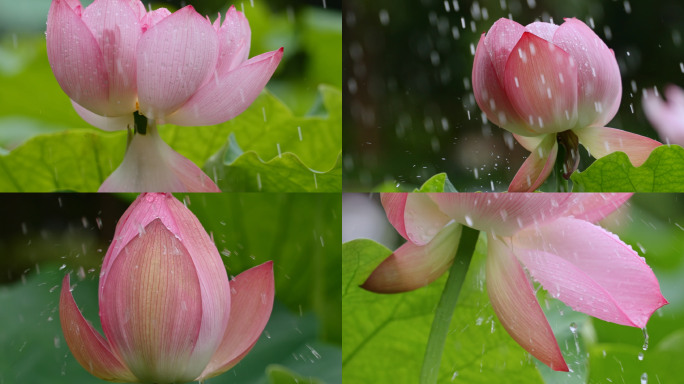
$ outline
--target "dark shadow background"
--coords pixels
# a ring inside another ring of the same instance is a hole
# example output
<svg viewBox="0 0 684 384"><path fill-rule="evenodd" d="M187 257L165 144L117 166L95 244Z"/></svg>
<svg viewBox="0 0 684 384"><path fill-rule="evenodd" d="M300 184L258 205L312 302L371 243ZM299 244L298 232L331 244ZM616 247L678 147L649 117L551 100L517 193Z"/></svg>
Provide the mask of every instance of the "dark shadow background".
<svg viewBox="0 0 684 384"><path fill-rule="evenodd" d="M623 93L619 112L608 125L658 139L644 116L641 106L643 89L672 83L684 86L684 51L682 44L684 33L684 2L676 0L637 1L561 0L425 0L410 2L347 0L343 7L343 58L344 102L343 107L344 191L364 191L389 189L412 190L436 173L445 172L458 190L504 191L528 154L506 131L490 123L483 124L482 113L475 103L471 87L472 62L479 37L500 17L509 17L524 25L537 20L561 23L564 17L575 17L587 23L615 51L622 77ZM585 151L580 169L584 169L591 161ZM554 184L545 189L556 189Z"/></svg>

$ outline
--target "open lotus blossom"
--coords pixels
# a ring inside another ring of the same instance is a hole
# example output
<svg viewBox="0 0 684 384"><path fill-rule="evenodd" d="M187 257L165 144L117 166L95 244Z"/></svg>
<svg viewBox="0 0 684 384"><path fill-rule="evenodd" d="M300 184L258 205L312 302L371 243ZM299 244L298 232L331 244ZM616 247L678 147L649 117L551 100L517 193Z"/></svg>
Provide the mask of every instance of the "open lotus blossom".
<svg viewBox="0 0 684 384"><path fill-rule="evenodd" d="M666 102L653 92L649 92L644 95L642 103L644 111L648 119L664 141L671 144L684 145L684 90L674 85L670 85L664 90L668 101Z"/></svg>
<svg viewBox="0 0 684 384"><path fill-rule="evenodd" d="M273 304L274 288L272 261L243 272L230 282L216 247L195 216L180 202L168 194L142 194L126 211L117 225L114 237L103 262L99 284L99 312L104 338L82 316L72 296L69 275L64 277L60 299L60 319L66 342L77 361L89 372L100 379L122 382L159 383L181 383L209 378L227 371L239 362L254 345L269 319Z"/></svg>
<svg viewBox="0 0 684 384"><path fill-rule="evenodd" d="M220 15L213 24L199 14L189 5L173 13L163 8L148 12L140 0L96 0L84 10L78 0L53 0L47 19L47 51L50 65L60 86L70 98L75 109L82 118L92 125L107 130L134 128L134 116L142 116L154 124L137 131L141 134L156 130L156 124L169 123L184 126L212 125L227 121L240 114L255 100L274 72L282 58L283 48L248 59L251 33L246 17L232 6L221 23ZM197 185L204 184L196 166L190 178Z"/></svg>
<svg viewBox="0 0 684 384"><path fill-rule="evenodd" d="M662 144L654 140L621 130L605 127L618 111L622 90L619 70L613 51L584 23L574 18L568 19L560 25L542 22L536 22L523 26L511 20L503 18L495 22L488 32L481 36L475 54L472 77L475 100L491 122L513 133L520 144L531 152L509 186L509 191L533 191L544 182L552 170L558 153L558 143L566 149L564 175L567 179L577 168L579 161L578 144L582 144L596 159L616 151L624 151L635 166L642 165L653 149Z"/></svg>
<svg viewBox="0 0 684 384"><path fill-rule="evenodd" d="M486 264L486 282L493 309L507 332L527 351L554 370L569 371L554 335L536 298L532 281L539 282L551 295L574 309L609 322L643 328L654 311L667 303L661 293L657 279L643 259L617 236L594 224L625 202L631 194L481 194L459 193L415 194L383 194L382 199L389 221L407 241L373 271L362 287L371 291L389 293L409 291L426 285L438 278L454 262L460 229L464 225L487 232L488 254Z"/></svg>

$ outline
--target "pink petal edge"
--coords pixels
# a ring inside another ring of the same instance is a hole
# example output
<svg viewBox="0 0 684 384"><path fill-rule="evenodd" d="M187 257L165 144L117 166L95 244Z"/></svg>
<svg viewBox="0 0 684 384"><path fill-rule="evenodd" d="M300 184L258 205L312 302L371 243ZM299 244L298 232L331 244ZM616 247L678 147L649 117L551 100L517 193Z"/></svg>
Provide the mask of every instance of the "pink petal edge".
<svg viewBox="0 0 684 384"><path fill-rule="evenodd" d="M532 286L520 264L509 248L502 240L488 235L488 255L486 263L486 275L487 289L493 309L502 325L513 339L532 355L555 371L569 371L552 330L535 296Z"/></svg>
<svg viewBox="0 0 684 384"><path fill-rule="evenodd" d="M108 343L83 317L75 302L70 289L70 278L68 273L64 278L62 283L59 306L60 321L65 339L73 355L83 368L93 375L103 380L135 382L137 379L115 354Z"/></svg>
<svg viewBox="0 0 684 384"><path fill-rule="evenodd" d="M650 138L618 129L603 127L587 127L587 128L572 129L578 137L581 144L585 146L591 155L597 159L614 152L619 151L626 153L634 167L640 167L648 158L654 149L663 144Z"/></svg>
<svg viewBox="0 0 684 384"><path fill-rule="evenodd" d="M283 56L283 47L276 51L265 53L248 60L233 70L223 74L215 72L214 77L210 79L193 94L191 98L174 113L166 118L164 122L184 126L194 126L213 125L225 122L244 112L254 101L261 92L273 74Z"/></svg>
<svg viewBox="0 0 684 384"><path fill-rule="evenodd" d="M536 149L532 151L514 177L508 189L509 192L532 192L541 186L548 177L553 169L556 159L558 151L558 145L555 135L551 134L546 136Z"/></svg>
<svg viewBox="0 0 684 384"><path fill-rule="evenodd" d="M231 292L231 307L229 321L221 342L211 360L198 379L202 380L216 376L227 371L237 364L251 349L256 343L269 320L272 310L274 298L274 285L273 262L269 261L241 273L230 282Z"/></svg>
<svg viewBox="0 0 684 384"><path fill-rule="evenodd" d="M615 235L594 224L573 218L563 217L539 227L526 229L513 236L512 244L515 254L525 266L534 279L540 282L545 289L554 297L559 299L574 309L609 322L636 327L643 328L654 311L667 303L661 293L657 279L651 269L639 255Z"/></svg>

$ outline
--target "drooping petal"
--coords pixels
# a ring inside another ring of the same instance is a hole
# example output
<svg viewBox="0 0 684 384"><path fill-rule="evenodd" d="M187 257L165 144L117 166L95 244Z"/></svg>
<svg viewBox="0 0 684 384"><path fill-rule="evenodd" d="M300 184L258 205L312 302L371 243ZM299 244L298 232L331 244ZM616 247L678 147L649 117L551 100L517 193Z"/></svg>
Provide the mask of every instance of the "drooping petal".
<svg viewBox="0 0 684 384"><path fill-rule="evenodd" d="M251 40L251 30L248 21L242 12L237 11L233 4L226 13L226 17L218 31L219 47L219 55L217 67L219 74L227 73L236 68L241 64L248 59Z"/></svg>
<svg viewBox="0 0 684 384"><path fill-rule="evenodd" d="M96 40L91 31L65 0L54 0L50 8L47 21L47 53L51 68L59 85L70 98L94 113L105 115L108 108L109 85L107 70L102 53Z"/></svg>
<svg viewBox="0 0 684 384"><path fill-rule="evenodd" d="M72 353L78 362L91 374L101 379L112 381L134 382L138 380L112 351L107 341L84 319L75 302L70 290L70 279L68 273L63 279L60 297L60 306L59 311L61 324L65 339Z"/></svg>
<svg viewBox="0 0 684 384"><path fill-rule="evenodd" d="M551 134L545 136L541 143L530 154L514 177L508 189L509 192L534 192L547 179L552 170L556 160L558 149L558 145L555 135Z"/></svg>
<svg viewBox="0 0 684 384"><path fill-rule="evenodd" d="M453 221L441 230L428 244L421 246L416 245L410 242L405 243L386 259L375 269L361 287L377 293L396 293L414 290L429 284L441 276L450 267L453 262L459 242L461 233L461 225Z"/></svg>
<svg viewBox="0 0 684 384"><path fill-rule="evenodd" d="M136 10L130 7L127 0L97 0L87 7L83 13L82 20L88 27L98 43L108 75L109 89L107 109L106 116L115 116L132 113L136 110L137 92L135 56L136 45L142 34L142 30Z"/></svg>
<svg viewBox="0 0 684 384"><path fill-rule="evenodd" d="M480 39L475 54L472 75L473 92L478 105L485 113L488 119L498 126L512 132L519 132L522 134L529 134L533 133L520 118L509 101L503 87L503 83L498 81L496 75L496 71L489 54L485 46L485 35L483 34Z"/></svg>
<svg viewBox="0 0 684 384"><path fill-rule="evenodd" d="M109 271L116 260L124 253L123 249L153 221L159 219L170 232L181 241L191 258L200 282L202 313L202 323L193 354L209 361L219 344L228 322L230 299L230 289L226 271L216 246L193 213L182 203L169 194L141 194L126 211L117 225L113 239L103 262L100 280L100 287L107 285ZM104 290L100 288L100 301Z"/></svg>
<svg viewBox="0 0 684 384"><path fill-rule="evenodd" d="M88 123L98 128L108 131L126 130L128 127L133 128L134 124L133 113L123 115L114 117L106 117L94 113L81 106L72 100L72 105L79 116Z"/></svg>
<svg viewBox="0 0 684 384"><path fill-rule="evenodd" d="M218 348L200 377L202 380L213 377L227 371L237 364L251 349L256 343L268 321L273 307L274 291L273 262L270 261L261 265L252 268L240 274L230 282L231 292L231 306L229 322L226 331Z"/></svg>
<svg viewBox="0 0 684 384"><path fill-rule="evenodd" d="M537 300L532 287L522 267L507 245L501 240L489 234L488 239L488 255L486 265L486 274L487 288L492 306L499 320L511 337L526 350L553 370L560 371L568 371L568 367L563 358L552 330Z"/></svg>
<svg viewBox="0 0 684 384"><path fill-rule="evenodd" d="M578 125L582 127L593 126L605 126L616 114L620 103L622 92L621 78L618 65L613 51L584 23L574 18L566 19L553 36L553 43L565 51L574 59L577 66L578 104Z"/></svg>
<svg viewBox="0 0 684 384"><path fill-rule="evenodd" d="M569 209L564 216L571 216L575 218L595 223L609 215L625 203L632 195L632 193L577 193L573 195L575 202L569 205Z"/></svg>
<svg viewBox="0 0 684 384"><path fill-rule="evenodd" d="M569 193L524 194L493 193L433 193L429 194L443 212L451 218L464 225L501 236L510 236L521 229L533 224L539 224L560 216L567 210L569 204L573 202Z"/></svg>
<svg viewBox="0 0 684 384"><path fill-rule="evenodd" d="M506 64L504 79L504 88L513 106L521 118L527 122L529 127L538 133L550 133L564 131L574 127L577 121L577 68L572 57L555 45L529 32L525 32L515 46Z"/></svg>
<svg viewBox="0 0 684 384"><path fill-rule="evenodd" d="M216 66L218 54L218 41L216 33L210 23L196 12L192 6L187 6L165 18L145 32L138 42L136 59L140 112L149 118L159 120L172 113L190 98L206 80L213 76Z"/></svg>
<svg viewBox="0 0 684 384"><path fill-rule="evenodd" d="M142 229L142 233L129 242L107 272L107 281L101 286L100 310L103 329L114 350L141 382L160 382L167 383L192 381L201 373L209 359L198 358L193 352L197 343L203 316L200 283L193 261L181 240L168 230L158 218Z"/></svg>
<svg viewBox="0 0 684 384"><path fill-rule="evenodd" d="M256 98L261 92L275 71L283 55L283 47L278 50L262 54L248 60L233 70L223 75L217 71L212 76L194 95L173 114L167 117L165 122L183 126L212 125L221 123L231 119L243 112Z"/></svg>
<svg viewBox="0 0 684 384"><path fill-rule="evenodd" d="M589 152L593 157L598 158L605 156L613 152L620 151L626 153L632 164L636 167L640 166L646 161L653 149L663 144L662 143L646 137L622 130L605 127L586 127L572 130L578 137L581 144L585 146Z"/></svg>
<svg viewBox="0 0 684 384"><path fill-rule="evenodd" d="M487 33L484 42L484 44L488 51L498 79L501 84L504 84L504 74L506 63L513 49L525 31L523 26L516 22L506 18L499 18L492 26Z"/></svg>
<svg viewBox="0 0 684 384"><path fill-rule="evenodd" d="M667 103L652 92L646 93L643 98L642 103L644 111L648 119L663 140L667 143L684 145L684 90L674 85L670 85L665 89L665 94L667 98Z"/></svg>
<svg viewBox="0 0 684 384"><path fill-rule="evenodd" d="M162 140L157 131L149 127L146 135L135 134L130 142L123 160L119 167L103 182L98 192L220 192L215 183L194 163L176 152Z"/></svg>
<svg viewBox="0 0 684 384"><path fill-rule="evenodd" d="M559 299L574 309L604 320L620 324L643 328L654 311L667 303L661 293L657 279L650 268L638 254L616 236L600 227L582 220L564 217L538 227L524 230L514 236L512 243L515 254L525 266L531 275L554 297Z"/></svg>

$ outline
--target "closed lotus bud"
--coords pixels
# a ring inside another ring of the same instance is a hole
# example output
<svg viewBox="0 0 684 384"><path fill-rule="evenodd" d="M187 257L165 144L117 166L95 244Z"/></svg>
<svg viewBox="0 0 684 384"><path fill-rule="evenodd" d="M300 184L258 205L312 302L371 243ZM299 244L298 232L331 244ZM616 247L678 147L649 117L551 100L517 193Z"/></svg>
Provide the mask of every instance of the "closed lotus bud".
<svg viewBox="0 0 684 384"><path fill-rule="evenodd" d="M94 376L109 381L151 383L180 383L205 379L223 373L239 362L254 345L265 326L272 310L274 290L272 263L268 262L244 272L230 282L217 249L195 216L180 202L169 194L142 194L126 211L118 223L112 243L104 259L99 284L99 303L103 337L83 318L71 294L68 275L64 277L60 299L60 319L66 342L77 361Z"/></svg>

